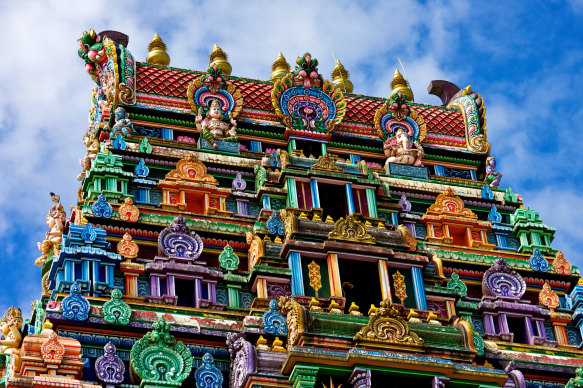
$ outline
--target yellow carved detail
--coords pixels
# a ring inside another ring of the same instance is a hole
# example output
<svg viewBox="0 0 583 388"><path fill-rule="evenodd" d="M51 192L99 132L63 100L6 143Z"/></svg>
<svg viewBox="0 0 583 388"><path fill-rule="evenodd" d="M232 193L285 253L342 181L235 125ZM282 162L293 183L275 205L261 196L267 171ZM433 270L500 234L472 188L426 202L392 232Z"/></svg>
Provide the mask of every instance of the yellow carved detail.
<svg viewBox="0 0 583 388"><path fill-rule="evenodd" d="M346 219L342 218L335 222L334 228L329 232L328 236L330 239L334 239L346 241L350 241L368 244L373 244L377 241L373 236L368 233L364 223L360 221L353 215L348 215Z"/></svg>

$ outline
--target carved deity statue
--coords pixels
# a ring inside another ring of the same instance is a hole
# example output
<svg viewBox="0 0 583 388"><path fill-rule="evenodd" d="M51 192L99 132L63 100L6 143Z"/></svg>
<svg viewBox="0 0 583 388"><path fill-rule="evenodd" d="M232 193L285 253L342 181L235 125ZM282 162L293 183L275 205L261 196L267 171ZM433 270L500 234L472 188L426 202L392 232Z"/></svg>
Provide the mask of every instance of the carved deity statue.
<svg viewBox="0 0 583 388"><path fill-rule="evenodd" d="M412 142L404 130L400 128L395 133L395 135L384 142L383 147L384 152L387 159L386 163L394 163L418 166L423 166L421 160L424 155L424 151L421 145L417 142Z"/></svg>
<svg viewBox="0 0 583 388"><path fill-rule="evenodd" d="M46 234L44 241L36 244L43 255L34 261L36 266L44 266L48 259L52 257L57 256L60 252L63 232L65 227L66 218L66 214L60 202L60 197L52 192L50 193L53 203L46 217L46 222L50 229ZM46 284L48 280L48 272L44 274L42 281L43 289L43 294L48 293L48 285Z"/></svg>
<svg viewBox="0 0 583 388"><path fill-rule="evenodd" d="M496 158L489 156L486 160L486 175L484 181L489 184L490 188L496 188L499 186L502 176L502 174L496 171Z"/></svg>
<svg viewBox="0 0 583 388"><path fill-rule="evenodd" d="M93 129L89 128L83 137L83 141L87 149L86 154L80 162L83 168L83 172L77 176L77 180L80 181L84 178L86 171L91 168L91 161L95 159L100 149L99 141Z"/></svg>
<svg viewBox="0 0 583 388"><path fill-rule="evenodd" d="M122 136L127 137L131 136L134 132L134 128L133 124L129 119L126 111L122 107L118 107L115 111L115 123L113 126L111 133L110 138L114 138L119 132Z"/></svg>
<svg viewBox="0 0 583 388"><path fill-rule="evenodd" d="M4 314L0 322L0 334L2 335L2 339L0 339L0 354L12 354L18 351L22 338L21 331L23 322L21 310L12 306Z"/></svg>
<svg viewBox="0 0 583 388"><path fill-rule="evenodd" d="M197 128L201 132L204 139L211 143L215 150L217 146L215 140L238 142L236 131L237 123L230 112L229 116L231 127L224 121L223 112L217 100L213 100L205 117L204 120L202 116L203 111L202 107L198 109L198 114L195 120Z"/></svg>

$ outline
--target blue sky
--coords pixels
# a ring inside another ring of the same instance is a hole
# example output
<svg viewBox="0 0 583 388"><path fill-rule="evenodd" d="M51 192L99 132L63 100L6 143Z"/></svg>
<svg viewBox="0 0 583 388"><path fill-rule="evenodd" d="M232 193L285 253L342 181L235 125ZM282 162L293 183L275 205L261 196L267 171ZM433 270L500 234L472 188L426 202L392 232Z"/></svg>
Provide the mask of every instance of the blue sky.
<svg viewBox="0 0 583 388"><path fill-rule="evenodd" d="M29 311L31 301L40 296L40 272L33 262L40 254L35 245L46 233L45 216L51 203L48 191L60 193L65 210L75 203L80 158L85 154L81 139L86 127L92 84L77 53L77 39L86 29L122 31L130 36L129 48L138 61L145 61L149 41L157 31L167 44L172 66L204 70L214 42L228 52L234 75L269 79L271 64L281 50L292 65L296 57L308 51L320 61L320 72L328 78L333 66L332 49L348 70L356 93L388 97L391 78L400 57L418 102L439 103L437 97L427 95L426 87L432 79L446 79L463 88L469 84L485 98L488 136L503 176L502 187L510 186L524 197L526 204L539 211L544 222L558 229L553 247L561 249L572 263L583 266L583 254L579 248L583 232L582 149L583 110L578 95L583 88L583 0L564 1L469 2L465 1L396 2L323 1L319 2L227 1L199 2L121 1L79 2L54 1L0 2L0 23L3 27L2 60L0 64L0 291L0 312L13 303Z"/></svg>

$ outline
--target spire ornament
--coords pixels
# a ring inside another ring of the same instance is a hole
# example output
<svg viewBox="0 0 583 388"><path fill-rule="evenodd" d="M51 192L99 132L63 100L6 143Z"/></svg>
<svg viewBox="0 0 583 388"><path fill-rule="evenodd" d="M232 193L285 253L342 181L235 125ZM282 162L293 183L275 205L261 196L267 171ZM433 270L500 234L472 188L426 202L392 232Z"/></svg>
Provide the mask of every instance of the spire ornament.
<svg viewBox="0 0 583 388"><path fill-rule="evenodd" d="M346 93L353 93L353 83L349 79L349 73L338 59L336 59L336 63L332 73L332 82L338 86L344 89Z"/></svg>
<svg viewBox="0 0 583 388"><path fill-rule="evenodd" d="M391 96L396 93L401 92L405 96L408 101L413 101L414 99L413 93L411 89L407 80L405 80L401 73L396 68L391 84Z"/></svg>
<svg viewBox="0 0 583 388"><path fill-rule="evenodd" d="M170 58L166 51L167 49L166 45L156 32L154 37L148 46L148 50L149 52L146 59L147 63L152 64L159 65L168 66L170 62Z"/></svg>
<svg viewBox="0 0 583 388"><path fill-rule="evenodd" d="M270 81L275 82L290 72L290 66L289 64L281 52L280 51L278 55L272 66L272 72L270 77Z"/></svg>
<svg viewBox="0 0 583 388"><path fill-rule="evenodd" d="M228 56L226 52L224 52L215 42L215 44L209 58L209 68L215 65L222 70L222 73L227 76L231 74L232 68L228 60Z"/></svg>

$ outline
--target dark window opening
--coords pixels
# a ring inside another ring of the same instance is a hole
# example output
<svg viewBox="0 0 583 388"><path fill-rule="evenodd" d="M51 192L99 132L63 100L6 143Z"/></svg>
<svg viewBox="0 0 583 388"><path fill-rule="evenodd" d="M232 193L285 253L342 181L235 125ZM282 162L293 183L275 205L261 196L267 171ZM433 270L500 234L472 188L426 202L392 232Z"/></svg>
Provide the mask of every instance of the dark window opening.
<svg viewBox="0 0 583 388"><path fill-rule="evenodd" d="M296 139L296 149L302 150L306 158L312 156L316 158L322 156L322 143L318 142L309 141Z"/></svg>
<svg viewBox="0 0 583 388"><path fill-rule="evenodd" d="M368 208L367 204L366 191L365 189L352 189L353 200L355 211L356 213L360 213L365 216L369 216Z"/></svg>
<svg viewBox="0 0 583 388"><path fill-rule="evenodd" d="M201 292L200 299L205 300L209 300L209 285L206 283L202 283L201 286Z"/></svg>
<svg viewBox="0 0 583 388"><path fill-rule="evenodd" d="M99 266L99 268L98 272L99 272L97 281L101 282L105 282L106 280L106 275L105 266Z"/></svg>
<svg viewBox="0 0 583 388"><path fill-rule="evenodd" d="M341 284L343 295L346 299L345 308L346 313L353 302L360 307L360 311L365 315L371 304L378 305L382 299L382 295L377 262L373 262L344 259L339 259L339 265Z"/></svg>
<svg viewBox="0 0 583 388"><path fill-rule="evenodd" d="M511 317L507 316L507 321L509 332L514 334L513 342L518 343L527 343L526 338L524 318L515 317Z"/></svg>
<svg viewBox="0 0 583 388"><path fill-rule="evenodd" d="M178 298L177 303L178 306L190 307L194 307L194 281L187 279L179 279L175 278L175 294Z"/></svg>
<svg viewBox="0 0 583 388"><path fill-rule="evenodd" d="M74 281L83 279L82 272L82 264L80 263L78 264L74 264Z"/></svg>
<svg viewBox="0 0 583 388"><path fill-rule="evenodd" d="M323 210L323 215L322 219L325 220L327 216L332 217L334 221L346 216L348 212L345 191L345 187L342 185L335 185L318 183L318 189L320 201L320 205Z"/></svg>
<svg viewBox="0 0 583 388"><path fill-rule="evenodd" d="M167 289L167 283L166 278L160 278L159 281L160 286L159 288L160 294L160 296L166 295L168 294Z"/></svg>
<svg viewBox="0 0 583 388"><path fill-rule="evenodd" d="M298 208L302 209L311 210L312 208L312 200L310 182L296 182L296 186L298 202Z"/></svg>

